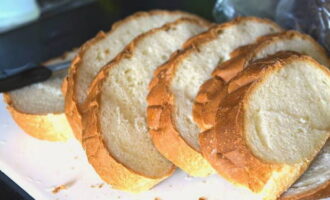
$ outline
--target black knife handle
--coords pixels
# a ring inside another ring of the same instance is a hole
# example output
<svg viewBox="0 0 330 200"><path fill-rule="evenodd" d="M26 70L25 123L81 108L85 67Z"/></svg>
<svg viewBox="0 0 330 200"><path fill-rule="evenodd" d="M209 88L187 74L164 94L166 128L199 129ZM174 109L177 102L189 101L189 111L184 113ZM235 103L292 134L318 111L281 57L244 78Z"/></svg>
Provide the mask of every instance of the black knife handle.
<svg viewBox="0 0 330 200"><path fill-rule="evenodd" d="M37 67L31 68L14 75L8 77L3 79L0 79L0 92L6 92L26 86L35 83L47 80L52 74L52 71L46 67L39 66Z"/></svg>

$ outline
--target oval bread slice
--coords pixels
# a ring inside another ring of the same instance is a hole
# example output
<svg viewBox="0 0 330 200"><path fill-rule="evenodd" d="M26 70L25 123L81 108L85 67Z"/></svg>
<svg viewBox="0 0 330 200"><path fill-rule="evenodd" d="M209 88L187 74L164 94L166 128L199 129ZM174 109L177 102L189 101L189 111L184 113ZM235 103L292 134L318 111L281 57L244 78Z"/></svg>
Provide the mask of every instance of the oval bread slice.
<svg viewBox="0 0 330 200"><path fill-rule="evenodd" d="M325 66L330 67L330 61L324 48L321 47L314 39L307 35L294 31L287 31L282 33L272 35L259 38L257 42L243 48L236 49L233 53L233 58L217 66L212 74L212 78L206 81L201 85L195 100L194 111L194 119L203 130L211 128L214 124L214 123L219 105L224 94L222 92L224 85L239 72L243 70L249 63L257 59L266 57L267 55L271 55L279 51L294 51L303 54L309 55Z"/></svg>
<svg viewBox="0 0 330 200"><path fill-rule="evenodd" d="M245 187L254 193L259 195L261 199L275 199L289 187L303 173L330 136L330 106L328 102L330 98L330 71L310 57L286 52L280 52L275 55L255 61L228 83L225 90L228 91L219 108L215 127L200 135L200 141L202 153L217 171L221 175L235 184Z"/></svg>
<svg viewBox="0 0 330 200"><path fill-rule="evenodd" d="M8 106L7 108L16 122L25 132L34 137L39 139L51 141L64 141L72 137L73 133L64 113L64 97L61 90L64 77L67 75L67 71L63 70L55 73L46 81L30 85L20 89L4 93L4 99ZM76 54L76 50L69 52L58 58L52 59L44 63L43 65L49 65L63 62L71 60Z"/></svg>
<svg viewBox="0 0 330 200"><path fill-rule="evenodd" d="M205 129L213 126L216 115L216 111L227 92L224 89L225 84L238 73L246 67L251 62L275 53L278 51L293 51L308 55L329 68L330 64L326 51L315 41L310 36L294 31L287 31L285 32L264 37L259 39L260 41L243 49L239 49L235 53L236 56L230 60L218 66L213 73L213 78L207 81L201 86L195 103L200 105L194 107L194 111L201 114L194 115L200 117L196 121L200 123L199 125ZM280 198L287 199L299 199L303 197L306 198L310 196L319 196L322 192L322 197L326 196L326 189L320 190L329 184L330 178L330 167L329 169L330 160L326 159L330 151L328 142L325 146L323 151L317 156L316 161L312 163L310 168L306 172L301 179L300 179ZM199 97L206 97L202 103L198 101ZM322 178L315 178L317 177L324 177Z"/></svg>
<svg viewBox="0 0 330 200"><path fill-rule="evenodd" d="M201 20L202 19L194 15L185 12L177 11L170 11L155 10L148 12L138 12L114 24L108 33L101 32L94 38L85 43L80 49L77 56L74 59L70 68L66 83L67 90L65 94L65 100L66 114L75 134L76 138L80 141L81 139L81 114L80 110L82 105L86 98L88 88L94 77L103 66L113 59L116 55L122 51L127 44L137 36L153 28L159 27L169 22L172 22L183 17L195 18Z"/></svg>
<svg viewBox="0 0 330 200"><path fill-rule="evenodd" d="M185 41L191 37L199 33L208 29L209 25L200 20L192 19L180 19L172 23L167 24L160 28L154 29L137 37L111 62L102 69L95 78L85 105L83 117L83 136L82 143L86 151L89 161L101 177L115 188L131 192L140 192L149 189L159 182L172 174L175 168L174 165L161 155L153 145L149 134L146 122L146 108L147 106L146 97L148 93L148 85L152 78L154 70L160 65L169 59L170 55L181 48Z"/></svg>
<svg viewBox="0 0 330 200"><path fill-rule="evenodd" d="M155 77L151 84L151 88L148 97L148 122L153 141L155 145L162 154L176 165L189 174L193 176L206 176L214 172L213 168L209 164L202 156L199 151L198 135L201 131L193 120L192 113L192 108L195 96L197 94L199 86L210 77L212 71L218 64L230 58L230 52L241 46L255 42L257 37L278 32L283 30L272 22L267 20L251 17L244 17L238 18L230 22L215 26L207 32L197 36L189 41L187 47L183 52L179 53L164 65L157 70Z"/></svg>

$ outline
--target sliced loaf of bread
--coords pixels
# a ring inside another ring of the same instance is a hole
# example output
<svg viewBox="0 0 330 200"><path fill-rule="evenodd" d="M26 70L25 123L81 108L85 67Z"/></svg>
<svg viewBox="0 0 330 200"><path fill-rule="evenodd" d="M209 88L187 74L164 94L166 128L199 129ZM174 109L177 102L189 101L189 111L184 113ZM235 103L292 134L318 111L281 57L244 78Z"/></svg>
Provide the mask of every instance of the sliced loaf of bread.
<svg viewBox="0 0 330 200"><path fill-rule="evenodd" d="M192 111L194 100L200 86L203 82L211 77L211 73L218 64L230 58L230 54L235 48L255 42L258 37L268 34L272 34L283 30L271 21L252 17L244 17L238 18L230 22L218 25L213 27L208 31L199 35L187 42L185 50L179 53L156 71L155 76L150 85L150 92L148 96L148 122L153 141L158 150L168 159L187 173L193 176L206 176L214 172L214 170L199 152L198 135L201 131L194 121Z"/></svg>
<svg viewBox="0 0 330 200"><path fill-rule="evenodd" d="M146 110L147 104L146 99L148 92L148 85L152 78L154 70L160 65L168 60L172 53L180 49L185 41L191 37L199 33L208 29L209 24L200 20L184 18L152 30L137 37L112 61L101 70L95 78L93 82L88 96L83 108L82 122L83 126L82 143L86 151L89 161L101 177L115 188L131 192L140 192L149 189L159 182L172 174L175 168L174 165L161 155L153 145L148 130L146 122Z"/></svg>
<svg viewBox="0 0 330 200"><path fill-rule="evenodd" d="M269 57L255 61L242 71L225 86L227 93L219 108L215 127L200 134L200 143L202 152L218 173L233 183L246 188L263 199L275 199L300 177L330 136L330 106L328 102L330 98L330 71L310 57L288 52L280 52Z"/></svg>
<svg viewBox="0 0 330 200"><path fill-rule="evenodd" d="M67 70L63 70L55 73L46 81L30 85L10 92L4 93L4 99L8 106L7 108L18 125L28 134L39 139L53 141L65 141L73 136L71 128L64 113L64 97L61 90L63 80L67 73ZM69 52L58 58L52 59L44 63L43 65L50 65L72 60L76 54L76 50Z"/></svg>
<svg viewBox="0 0 330 200"><path fill-rule="evenodd" d="M243 70L249 63L257 59L263 58L269 55L271 55L279 51L294 51L303 54L307 54L325 66L330 67L330 61L324 48L323 48L313 39L309 36L295 31L287 31L282 33L262 37L254 44L249 45L242 48L239 48L232 52L232 59L218 65L212 73L212 78L205 82L201 85L195 100L194 111L194 118L201 129L205 130L212 127L214 123L219 105L224 95L222 91L225 84L239 72Z"/></svg>
<svg viewBox="0 0 330 200"><path fill-rule="evenodd" d="M68 76L66 80L67 90L65 93L65 100L66 114L77 139L81 141L81 115L80 110L82 105L86 98L88 88L94 77L102 67L114 58L118 53L122 51L127 44L137 36L153 28L159 27L169 22L172 22L183 17L193 18L201 20L199 17L185 12L177 11L169 11L156 10L148 12L138 12L114 24L108 33L101 32L94 38L87 42L81 47L70 68Z"/></svg>

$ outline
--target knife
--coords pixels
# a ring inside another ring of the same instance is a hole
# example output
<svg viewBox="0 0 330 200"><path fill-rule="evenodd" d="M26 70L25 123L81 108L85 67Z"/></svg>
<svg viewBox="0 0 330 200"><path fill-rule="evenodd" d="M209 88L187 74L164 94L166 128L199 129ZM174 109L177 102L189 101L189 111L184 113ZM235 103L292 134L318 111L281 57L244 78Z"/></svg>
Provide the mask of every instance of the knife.
<svg viewBox="0 0 330 200"><path fill-rule="evenodd" d="M5 69L0 70L0 92L7 92L13 90L18 89L31 84L41 82L47 80L54 72L62 70L66 70L70 65L71 61L66 61L64 62L58 63L46 66L33 64L30 63L17 68L13 68Z"/></svg>

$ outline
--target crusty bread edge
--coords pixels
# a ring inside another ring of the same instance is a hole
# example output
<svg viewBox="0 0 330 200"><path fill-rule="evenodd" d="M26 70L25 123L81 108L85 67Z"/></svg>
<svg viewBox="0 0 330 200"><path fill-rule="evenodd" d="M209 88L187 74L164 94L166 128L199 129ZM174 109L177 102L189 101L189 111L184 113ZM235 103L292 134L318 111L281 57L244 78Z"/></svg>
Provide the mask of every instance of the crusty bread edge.
<svg viewBox="0 0 330 200"><path fill-rule="evenodd" d="M147 190L169 176L172 175L175 170L175 166L173 164L168 172L166 172L158 177L151 177L137 172L117 160L108 149L103 138L100 127L99 114L103 82L109 72L120 60L132 56L137 43L146 37L156 32L169 29L171 26L188 21L193 22L202 26L208 27L210 24L201 20L186 18L182 18L158 28L153 29L137 37L119 54L109 63L104 67L100 71L91 84L88 96L82 108L82 124L83 128L82 143L87 155L89 161L100 176L104 180L115 188L135 193Z"/></svg>
<svg viewBox="0 0 330 200"><path fill-rule="evenodd" d="M186 49L182 52L178 51L168 62L158 68L155 72L154 77L150 84L150 91L147 98L148 105L147 110L147 121L149 128L149 132L152 138L154 144L162 155L186 172L191 175L203 177L214 173L213 169L209 164L202 156L201 154L194 149L181 137L179 132L176 130L172 115L174 111L173 102L173 95L169 90L169 82L176 64L182 57L185 57Z"/></svg>
<svg viewBox="0 0 330 200"><path fill-rule="evenodd" d="M56 112L41 114L34 114L23 112L18 109L14 107L13 101L11 97L10 92L3 93L4 102L7 104L7 109L15 121L25 132L34 137L42 140L53 141L65 141L73 137L73 132L67 120L63 109L63 112ZM64 53L62 56L51 59L43 63L44 66L51 64L59 59L64 60L68 59L71 53L77 52L77 49L73 49L72 51Z"/></svg>
<svg viewBox="0 0 330 200"><path fill-rule="evenodd" d="M123 19L113 24L110 31L106 33L102 31L98 33L95 37L91 39L82 45L77 55L74 59L70 67L68 75L63 84L65 99L65 112L67 116L69 122L72 127L75 136L80 142L82 138L81 134L82 134L81 126L82 127L81 117L81 113L80 106L78 102L75 94L77 81L77 71L78 71L85 53L91 46L104 38L108 35L112 34L118 27L130 21L142 16L149 16L161 14L168 15L185 14L187 17L197 19L205 23L209 23L207 21L195 15L186 12L180 11L153 10L147 12L141 11L143 12L138 12Z"/></svg>
<svg viewBox="0 0 330 200"><path fill-rule="evenodd" d="M315 68L317 68L324 72L330 79L330 70L326 67L321 64L311 57L307 55L299 55L298 56L296 52L279 52L274 55L279 54L279 55L284 54L289 54L293 53L293 55L279 62L288 63L290 63L295 57L299 57L299 59L313 64ZM266 73L264 77L258 80L248 89L247 94L244 98L243 101L243 109L246 110L248 109L248 102L251 96L251 95L258 87L261 84L266 80L266 76L267 76L271 73L272 69L266 69ZM312 157L303 161L304 165L299 170L299 174L295 177L295 181L296 180L306 171L323 147L327 141L326 139L320 146L317 146ZM321 190L319 195L316 192L315 196L321 195L325 195L329 192L326 187L325 190L321 189L327 186L326 185L330 183L330 181L328 181L328 182L317 188L313 191L311 191L301 194L297 195L296 199L299 195L299 199L304 198L310 198L305 195L312 194L318 190ZM325 49L324 49L308 35L301 35L306 39L308 39L314 41L315 46L319 49L320 52L326 53ZM245 117L244 122L243 129L246 129L248 122ZM286 189L281 192L281 194L287 190L294 182L293 182L287 186L285 186ZM272 70L276 71L283 67L281 66L277 67L276 65ZM252 154L250 155L254 156L251 150L249 147L250 143L246 142L247 147L248 147ZM309 162L307 163L306 164L306 160ZM246 133L246 131L243 132ZM330 139L330 137L327 138Z"/></svg>
<svg viewBox="0 0 330 200"><path fill-rule="evenodd" d="M225 88L220 83L224 84L224 81L220 78L217 77L217 70L222 66L219 66L214 70L213 77L203 84L202 85L198 94L196 98L203 98L204 100L203 105L202 103L196 104L194 108L197 113L194 117L198 116L201 117L197 121L201 127L207 128L211 124L205 125L208 120L206 119L207 115L212 114L205 111L215 110L214 116L217 111L216 107L218 107L219 103L225 96L224 92L220 92ZM262 49L265 44L281 38L282 37L293 37L297 35L303 39L310 40L315 47L320 53L326 56L327 55L326 50L319 45L315 40L308 35L300 33L296 31L289 30L284 32L272 35L267 36L263 36L261 41L262 45L256 45L257 50L249 51L252 52L246 55L246 60L245 65L247 65L250 58L252 58L255 53L258 49ZM298 195L288 197L287 199L299 199L307 197L312 196L311 198L315 196L322 196L322 198L329 197L330 195L330 181L321 187L322 188L328 185L329 189L325 189L320 191L319 195L317 191L321 188L316 188L310 191L305 192L301 194L296 194ZM208 101L205 101L205 97L212 97L212 99L208 99ZM330 67L330 59L328 59L329 65ZM209 86L213 83L213 87ZM217 102L217 104L214 103Z"/></svg>
<svg viewBox="0 0 330 200"><path fill-rule="evenodd" d="M243 115L251 91L258 87L270 73L281 68L283 63L287 63L298 57L303 60L310 61L330 75L329 71L311 58L307 56L293 55L284 60L267 60L273 62L272 66L263 69L264 65L269 65L264 60L252 68L250 66L227 84L227 87L231 87L230 82L239 81L233 84L234 88L229 89L234 91L231 98L224 99L223 106L219 107L219 114L217 117L217 123L215 127L202 133L199 138L203 155L207 158L218 173L233 183L249 188L253 192L258 193L263 192L264 198L281 195L293 182L299 178L311 163L310 161L303 162L292 166L283 164L272 164L264 162L254 156L248 145L244 139L244 129L246 123ZM280 183L277 188L278 191L273 191L270 187L266 193L265 188L267 182L272 175L272 172L278 172L283 170L289 173L277 179ZM222 152L214 151L217 147L221 143ZM222 133L222 139L218 140L215 136L217 134ZM244 79L247 75L249 79Z"/></svg>
<svg viewBox="0 0 330 200"><path fill-rule="evenodd" d="M34 137L42 140L55 141L65 141L73 137L73 133L64 113L58 113L36 114L32 114L21 112L14 107L11 97L8 93L3 93L4 100L7 104L7 109L15 121L25 132Z"/></svg>
<svg viewBox="0 0 330 200"><path fill-rule="evenodd" d="M221 101L222 97L223 84L229 81L223 79L217 75L218 71L222 69L222 65L220 65L213 71L212 75L213 77L208 80L203 84L202 84L198 93L196 97L194 108L194 119L202 129L207 129L212 127L214 123L214 117L216 114L218 105ZM240 59L241 70L247 66L250 60L255 54L257 52L265 46L271 43L284 37L287 38L298 36L306 40L309 40L320 53L326 57L327 53L325 49L320 46L314 39L307 35L291 30L280 33L260 37L256 43L245 49L244 55ZM330 65L330 59L328 59L329 67ZM260 42L260 44L257 43Z"/></svg>
<svg viewBox="0 0 330 200"><path fill-rule="evenodd" d="M192 38L185 43L184 47L186 47L183 51L179 52L166 63L158 68L150 85L150 91L148 97L148 107L147 111L148 115L148 122L153 141L155 145L162 154L176 165L189 174L193 176L206 176L215 172L210 165L199 152L186 142L177 129L172 114L174 111L174 97L170 90L170 83L174 75L176 66L187 56L192 53L199 51L199 46L211 41L226 28L234 25L244 20L251 20L260 21L272 24L280 29L282 29L276 24L269 20L252 17L240 17L230 22L214 26L207 31Z"/></svg>

